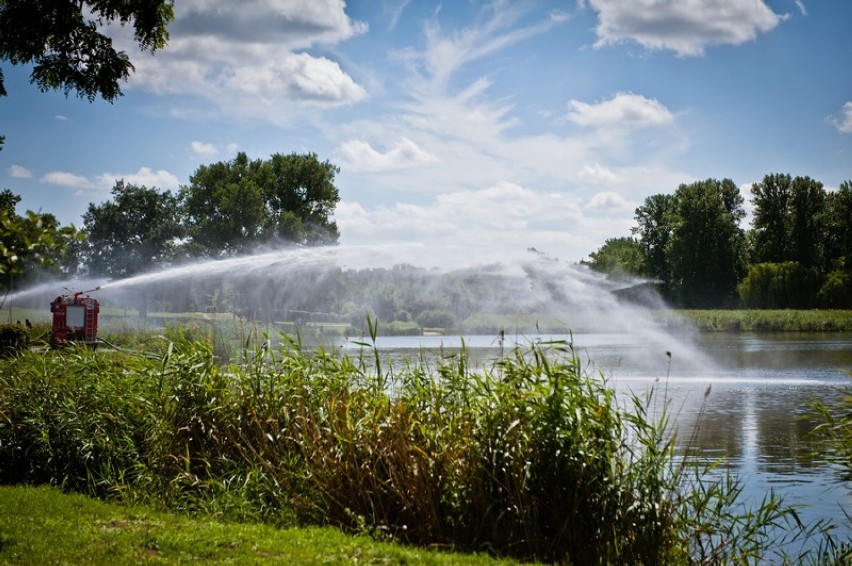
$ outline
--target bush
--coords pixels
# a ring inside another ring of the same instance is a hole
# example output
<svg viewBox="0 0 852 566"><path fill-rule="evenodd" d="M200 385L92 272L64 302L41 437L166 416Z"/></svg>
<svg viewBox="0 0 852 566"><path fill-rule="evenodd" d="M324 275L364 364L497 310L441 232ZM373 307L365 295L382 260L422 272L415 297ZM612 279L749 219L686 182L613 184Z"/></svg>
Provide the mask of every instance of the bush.
<svg viewBox="0 0 852 566"><path fill-rule="evenodd" d="M453 314L447 311L435 310L424 310L416 316L417 323L422 327L429 328L441 328L446 329L453 328L455 324L455 318Z"/></svg>
<svg viewBox="0 0 852 566"><path fill-rule="evenodd" d="M27 328L20 324L4 324L0 326L0 356L6 357L20 353L29 345L29 337Z"/></svg>
<svg viewBox="0 0 852 566"><path fill-rule="evenodd" d="M745 308L766 309L809 309L817 307L817 293L820 288L822 276L816 268L807 268L796 262L785 262L781 263L762 263L751 266L746 276L738 287L741 303Z"/></svg>

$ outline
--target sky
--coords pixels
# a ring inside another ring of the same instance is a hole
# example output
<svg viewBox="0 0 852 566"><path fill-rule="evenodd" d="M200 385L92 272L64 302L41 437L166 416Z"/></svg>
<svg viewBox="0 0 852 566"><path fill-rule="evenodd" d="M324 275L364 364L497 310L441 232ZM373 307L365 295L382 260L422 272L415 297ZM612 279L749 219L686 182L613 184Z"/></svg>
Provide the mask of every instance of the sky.
<svg viewBox="0 0 852 566"><path fill-rule="evenodd" d="M313 153L341 168L336 180L341 199L334 213L343 245L414 244L421 250L448 248L516 251L532 247L565 261L580 261L610 238L629 236L636 210L650 194L673 193L679 185L709 178L734 180L749 207L750 186L770 173L810 176L831 191L852 177L852 4L846 0L372 0L177 0L168 46L152 54L136 49L126 28L113 25L104 30L130 55L135 71L113 104L40 91L28 81L31 68L0 62L9 96L0 99L0 132L7 140L0 154L0 189L8 188L23 198L17 209L55 214L63 224L82 225L87 206L107 201L117 180L177 192L201 165L230 160L243 151L252 159L267 159L275 153Z"/></svg>

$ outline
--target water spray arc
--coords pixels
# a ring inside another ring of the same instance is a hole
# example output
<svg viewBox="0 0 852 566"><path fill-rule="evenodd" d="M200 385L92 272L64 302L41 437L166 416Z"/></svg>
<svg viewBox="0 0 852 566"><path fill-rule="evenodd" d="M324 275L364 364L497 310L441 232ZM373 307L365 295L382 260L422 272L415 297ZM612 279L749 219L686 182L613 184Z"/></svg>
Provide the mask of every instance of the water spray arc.
<svg viewBox="0 0 852 566"><path fill-rule="evenodd" d="M624 355L643 355L652 358L658 373L663 372L658 353L677 350L677 361L693 359L699 354L686 335L675 336L653 320L652 311L666 308L660 301L648 308L622 299L615 293L631 283L616 284L583 267L528 253L451 247L439 248L407 244L375 246L293 247L265 251L251 255L189 263L120 280L71 283L73 288L96 289L102 306L139 306L140 313L150 305L154 312L216 312L221 320L225 313L273 326L283 323L351 325L350 335L357 335L367 315L378 320L383 328L393 321L408 321L409 326L460 335L496 335L501 328L511 328L516 342L528 337L571 333L609 341L624 342ZM44 305L39 298L57 285L46 284L16 294L16 300Z"/></svg>

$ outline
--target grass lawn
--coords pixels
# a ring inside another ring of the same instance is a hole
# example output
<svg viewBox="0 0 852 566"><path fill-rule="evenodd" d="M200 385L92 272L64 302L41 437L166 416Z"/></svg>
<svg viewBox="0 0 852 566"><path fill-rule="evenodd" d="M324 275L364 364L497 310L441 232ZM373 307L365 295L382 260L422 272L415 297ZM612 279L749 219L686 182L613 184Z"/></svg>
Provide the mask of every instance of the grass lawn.
<svg viewBox="0 0 852 566"><path fill-rule="evenodd" d="M280 529L262 525L225 523L164 513L145 508L110 504L75 494L66 494L49 487L15 487L1 486L0 491L0 564L107 564L111 565L148 563L157 564L187 563L274 564L455 564L512 563L507 561L499 562L486 556L435 552L375 541L366 536L349 536L336 529L319 527Z"/></svg>

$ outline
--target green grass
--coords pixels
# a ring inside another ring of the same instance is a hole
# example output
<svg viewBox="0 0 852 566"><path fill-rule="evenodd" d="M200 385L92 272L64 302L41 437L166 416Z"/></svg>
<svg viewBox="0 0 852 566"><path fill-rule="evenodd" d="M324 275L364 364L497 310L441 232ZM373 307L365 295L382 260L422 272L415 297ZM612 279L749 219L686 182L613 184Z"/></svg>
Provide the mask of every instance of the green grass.
<svg viewBox="0 0 852 566"><path fill-rule="evenodd" d="M664 324L672 328L689 327L710 332L852 332L852 310L730 310L716 309L714 310L678 310L657 312L655 316Z"/></svg>
<svg viewBox="0 0 852 566"><path fill-rule="evenodd" d="M277 529L268 525L229 523L202 518L191 518L157 511L146 507L109 504L80 495L65 494L51 487L0 487L0 564L173 564L177 563L238 564L472 564L505 563L483 555L459 554L428 551L374 540L367 536L351 536L329 527L317 527Z"/></svg>

